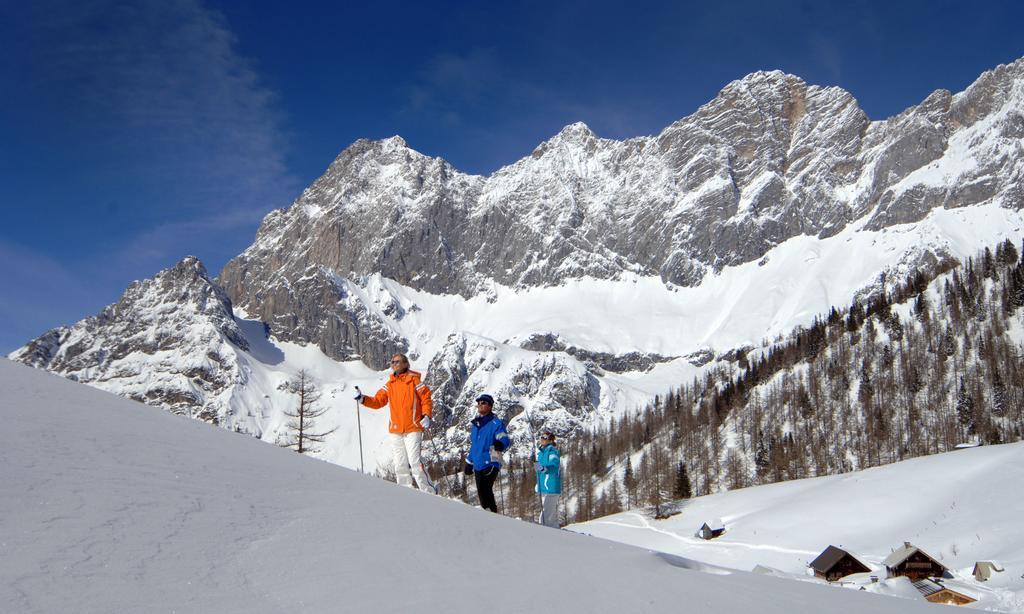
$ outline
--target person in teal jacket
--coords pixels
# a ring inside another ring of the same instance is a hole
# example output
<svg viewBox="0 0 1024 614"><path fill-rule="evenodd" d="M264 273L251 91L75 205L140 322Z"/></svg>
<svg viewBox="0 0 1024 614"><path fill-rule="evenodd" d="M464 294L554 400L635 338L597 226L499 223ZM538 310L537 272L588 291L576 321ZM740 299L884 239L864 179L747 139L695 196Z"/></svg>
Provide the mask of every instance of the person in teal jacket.
<svg viewBox="0 0 1024 614"><path fill-rule="evenodd" d="M536 456L535 468L537 477L537 492L541 494L542 508L539 520L540 524L559 529L558 502L561 492L560 453L555 443L555 435L549 431L543 431L541 435Z"/></svg>

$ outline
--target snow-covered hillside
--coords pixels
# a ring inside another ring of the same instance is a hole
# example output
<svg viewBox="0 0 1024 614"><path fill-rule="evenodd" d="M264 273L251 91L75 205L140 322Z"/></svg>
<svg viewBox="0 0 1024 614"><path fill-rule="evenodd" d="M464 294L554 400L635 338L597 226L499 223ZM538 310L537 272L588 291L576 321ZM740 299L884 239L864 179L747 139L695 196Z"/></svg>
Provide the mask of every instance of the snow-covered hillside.
<svg viewBox="0 0 1024 614"><path fill-rule="evenodd" d="M670 612L698 610L725 614L819 612L892 614L935 611L929 606L739 572L702 573L688 560L499 517L455 502L408 490L121 398L0 359L0 493L0 605L9 612L291 612L479 612L483 610L583 612Z"/></svg>
<svg viewBox="0 0 1024 614"><path fill-rule="evenodd" d="M824 582L808 576L807 565L830 545L843 548L871 567L881 581L873 584L867 574L851 578L844 586L880 593L916 597L916 591L906 591L906 579L885 580L884 559L907 540L945 564L955 576L945 584L978 600L974 607L1009 612L1024 611L1024 464L1024 442L960 450L842 475L792 481L700 497L684 502L679 514L658 521L639 511L627 512L572 526L572 530L685 557L707 564L748 571L759 565L773 570L774 575L818 583ZM1006 570L981 584L971 576L975 561L998 560ZM694 535L702 523L715 519L723 521L727 532L708 542Z"/></svg>
<svg viewBox="0 0 1024 614"><path fill-rule="evenodd" d="M977 249L1007 236L1018 243L1024 235L1022 213L990 205L932 212L924 221L873 231L852 227L830 238L796 237L772 249L762 260L724 269L693 288L669 287L654 277L629 276L618 280L573 279L562 286L515 290L495 285L490 295L470 299L415 290L377 275L356 282L341 280L346 298L396 339L406 339L414 368L427 372L447 428L442 454L456 455L472 399L484 390L496 396L501 412L515 402L530 406L537 420L562 433L591 420L593 409L603 418L643 406L654 397L700 374L703 364L719 353L788 332L877 283L879 271L889 271L889 281L900 280L913 269L899 257L925 249L963 260ZM118 394L165 405L164 397L197 399L198 414L215 415L220 425L278 443L294 397L281 386L300 369L307 369L324 392L324 429L337 428L318 456L351 468L359 466L356 420L350 397L353 385L375 391L388 377L357 360L334 361L316 346L266 336L265 326L236 308L234 324L223 312L207 323L181 315L203 311L179 297L210 292L214 282L193 272L196 259L188 259L151 280L133 286L122 300L97 317L54 332L10 356ZM369 468L391 457L384 443L386 416L364 410L363 431ZM614 368L601 361L631 355L657 359ZM234 331L215 342L220 357L211 362L211 338L219 328ZM188 270L187 282L165 283L176 269ZM195 379L196 372L216 375L217 386ZM458 372L458 386L449 386L448 372ZM200 328L209 332L203 338L189 332ZM554 341L538 346L538 336ZM133 336L147 341L132 346Z"/></svg>

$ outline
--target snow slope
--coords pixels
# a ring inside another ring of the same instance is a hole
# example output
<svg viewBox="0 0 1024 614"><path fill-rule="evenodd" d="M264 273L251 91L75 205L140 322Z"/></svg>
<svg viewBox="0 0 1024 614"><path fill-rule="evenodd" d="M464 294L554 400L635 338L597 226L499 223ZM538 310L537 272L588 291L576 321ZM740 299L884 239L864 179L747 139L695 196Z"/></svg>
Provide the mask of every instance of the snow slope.
<svg viewBox="0 0 1024 614"><path fill-rule="evenodd" d="M738 572L700 573L687 560L491 515L458 503L408 490L294 453L0 359L0 492L0 604L8 612L309 612L532 611L539 607L560 612L674 612L682 609L723 613L862 612L893 613L935 611L927 606Z"/></svg>
<svg viewBox="0 0 1024 614"><path fill-rule="evenodd" d="M950 568L955 577L948 585L978 598L977 607L1009 612L1024 612L1024 524L1024 442L955 451L842 475L807 479L731 491L686 501L680 514L657 521L642 513L627 512L572 526L574 530L733 569L752 570L757 564L776 570L777 575L808 580L806 566L830 544L846 549L872 568L872 573L885 579L884 557L908 540ZM998 560L1007 569L984 584L974 582L971 573L976 560ZM703 522L717 517L725 521L726 534L710 542L693 536ZM849 586L882 592L899 592L894 581L871 584L868 578L859 578Z"/></svg>

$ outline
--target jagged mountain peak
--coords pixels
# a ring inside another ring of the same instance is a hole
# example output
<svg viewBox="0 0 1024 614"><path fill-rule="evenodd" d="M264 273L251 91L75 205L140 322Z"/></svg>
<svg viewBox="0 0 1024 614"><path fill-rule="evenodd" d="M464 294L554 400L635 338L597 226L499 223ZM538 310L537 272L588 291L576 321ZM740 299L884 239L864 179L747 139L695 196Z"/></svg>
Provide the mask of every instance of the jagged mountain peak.
<svg viewBox="0 0 1024 614"><path fill-rule="evenodd" d="M723 98L728 99L743 96L759 99L802 90L807 87L806 82L800 77L777 70L757 71L729 83L721 89L715 99Z"/></svg>
<svg viewBox="0 0 1024 614"><path fill-rule="evenodd" d="M332 167L340 163L346 163L356 159L365 158L377 158L412 155L422 156L423 155L409 147L406 141L401 137L396 135L385 139L374 139L360 138L344 149L336 158Z"/></svg>
<svg viewBox="0 0 1024 614"><path fill-rule="evenodd" d="M188 256L150 278L132 283L117 302L105 308L97 315L81 321L73 326L55 329L11 355L13 359L145 402L166 407L207 420L219 421L226 407L216 399L242 380L236 350L249 350L249 342L234 319L231 301L223 290L209 279L205 266L196 256Z"/></svg>
<svg viewBox="0 0 1024 614"><path fill-rule="evenodd" d="M752 72L739 79L733 81L729 85L738 84L755 85L784 83L788 84L795 83L805 83L801 77L776 69L772 70L761 70Z"/></svg>
<svg viewBox="0 0 1024 614"><path fill-rule="evenodd" d="M161 277L168 276L183 280L204 281L209 282L210 280L206 267L198 257L190 255L183 258L173 266L160 272L157 277Z"/></svg>
<svg viewBox="0 0 1024 614"><path fill-rule="evenodd" d="M570 140L575 141L593 138L597 138L596 135L588 125L582 121L578 121L565 126L557 135L549 140Z"/></svg>
<svg viewBox="0 0 1024 614"><path fill-rule="evenodd" d="M556 134L536 147L529 157L498 172L502 173L509 169L519 170L525 162L545 157L548 152L557 152L556 156L567 156L577 158L581 154L585 156L594 154L602 145L617 145L618 141L602 139L595 134L588 125L583 122L574 122L564 127Z"/></svg>

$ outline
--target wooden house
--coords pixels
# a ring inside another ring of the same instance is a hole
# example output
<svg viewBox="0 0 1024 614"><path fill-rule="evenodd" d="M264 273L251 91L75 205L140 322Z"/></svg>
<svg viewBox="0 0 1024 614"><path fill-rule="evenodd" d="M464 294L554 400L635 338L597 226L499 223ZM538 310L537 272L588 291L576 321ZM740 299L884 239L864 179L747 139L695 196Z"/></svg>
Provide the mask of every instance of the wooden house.
<svg viewBox="0 0 1024 614"><path fill-rule="evenodd" d="M852 574L869 572L870 568L846 551L837 547L830 545L816 558L809 565L815 576L832 582Z"/></svg>
<svg viewBox="0 0 1024 614"><path fill-rule="evenodd" d="M703 539L708 540L715 538L721 535L725 532L725 528L724 524L721 520L716 518L703 523L697 531L695 535Z"/></svg>
<svg viewBox="0 0 1024 614"><path fill-rule="evenodd" d="M884 561L889 577L905 576L913 580L920 580L931 577L941 577L949 573L947 568L922 550L905 541L903 547L899 548L890 554Z"/></svg>
<svg viewBox="0 0 1024 614"><path fill-rule="evenodd" d="M952 589L932 580L925 579L913 582L914 588L928 601L934 603L959 606L975 602L976 599Z"/></svg>
<svg viewBox="0 0 1024 614"><path fill-rule="evenodd" d="M977 561L972 573L977 581L981 582L989 580L995 573L1004 571L1004 569L997 561Z"/></svg>

